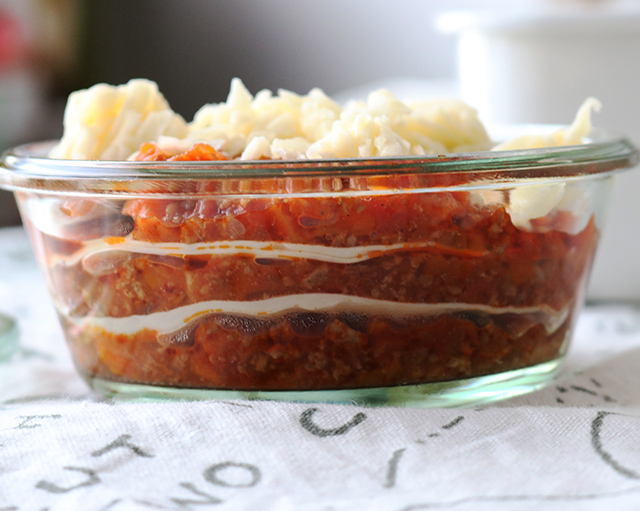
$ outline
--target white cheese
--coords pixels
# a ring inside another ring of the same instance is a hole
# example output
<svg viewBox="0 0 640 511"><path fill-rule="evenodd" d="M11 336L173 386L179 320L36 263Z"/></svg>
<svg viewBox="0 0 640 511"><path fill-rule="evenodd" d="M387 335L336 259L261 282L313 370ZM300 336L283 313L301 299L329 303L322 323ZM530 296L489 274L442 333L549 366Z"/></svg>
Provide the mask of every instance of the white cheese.
<svg viewBox="0 0 640 511"><path fill-rule="evenodd" d="M282 89L275 97L268 91L261 91L253 98L239 79L233 79L228 100L224 103L206 105L199 110L189 128L189 136L201 140L214 140L219 144L214 146L232 158L239 157L244 160L265 158L280 159L320 159L397 156L454 152L461 148L477 150L490 149L490 140L475 111L461 101L429 101L405 103L395 98L389 91L381 90L371 93L366 101L350 101L343 108L318 89L313 89L305 97ZM270 152L265 146L270 143Z"/></svg>
<svg viewBox="0 0 640 511"><path fill-rule="evenodd" d="M531 184L520 182L517 187L510 191L507 209L515 226L525 229L530 229L530 220L543 217L561 205L565 191L565 183ZM592 110L598 111L602 105L594 98L588 98L581 106L572 125L546 136L538 135L519 137L496 146L493 150L509 150L564 146L581 144L592 128L590 115ZM579 200L573 199L567 203L583 203Z"/></svg>
<svg viewBox="0 0 640 511"><path fill-rule="evenodd" d="M599 111L601 107L600 102L594 98L588 98L581 106L571 126L557 131L549 135L529 135L515 138L499 144L492 149L493 151L528 149L574 145L578 145L584 143L584 138L588 135L592 128L591 119L591 110Z"/></svg>
<svg viewBox="0 0 640 511"><path fill-rule="evenodd" d="M50 154L52 158L76 159L124 160L135 156L141 144L154 141L171 155L188 149L196 142L208 143L231 158L246 160L276 159L361 158L451 153L488 150L492 144L475 110L460 100L439 100L402 102L386 89L372 92L365 101L349 101L343 108L318 89L313 89L305 96L281 89L276 96L264 89L253 96L239 79L233 78L226 102L202 106L189 125L172 110L154 82L139 79L120 86L99 85L71 94L65 113L63 138ZM590 110L600 105L591 97L585 102L572 126L548 136L534 136L521 137L496 146L493 150L502 150L579 144L591 129Z"/></svg>
<svg viewBox="0 0 640 511"><path fill-rule="evenodd" d="M253 301L236 301L214 300L191 304L167 311L157 312L147 315L137 315L125 317L101 317L67 318L80 328L84 328L88 326L105 329L115 335L132 335L145 329L153 330L165 335L175 332L211 314L237 314L265 319L282 313L311 311L315 312L344 313L354 312L367 315L391 315L402 318L417 316L438 316L451 313L472 311L497 316L508 314L542 323L548 333L553 333L565 322L569 312L568 308L558 311L545 306L516 306L494 307L481 304L455 303L411 303L387 301L342 294L310 293L308 294L288 295ZM69 315L62 305L57 306L62 315Z"/></svg>
<svg viewBox="0 0 640 511"><path fill-rule="evenodd" d="M148 80L137 79L120 86L111 86L104 84L98 84L88 89L74 92L69 97L64 116L64 134L59 144L52 149L49 156L57 159L116 160L125 160L145 142L155 141L161 134L182 138L187 135L187 126L182 117L172 111L155 83Z"/></svg>

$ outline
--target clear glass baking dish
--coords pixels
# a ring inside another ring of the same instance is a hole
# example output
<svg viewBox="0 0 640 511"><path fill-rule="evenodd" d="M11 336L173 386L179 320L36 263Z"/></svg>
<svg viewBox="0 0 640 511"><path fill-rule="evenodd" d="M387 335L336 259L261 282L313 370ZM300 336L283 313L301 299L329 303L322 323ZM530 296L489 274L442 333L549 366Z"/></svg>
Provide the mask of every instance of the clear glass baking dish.
<svg viewBox="0 0 640 511"><path fill-rule="evenodd" d="M611 180L616 171L634 166L639 156L633 146L622 138L596 131L590 144L546 149L361 160L165 162L68 161L45 158L52 143L26 144L5 153L0 171L0 186L14 191L77 368L93 389L108 395L196 398L245 398L418 406L451 406L490 401L540 388L556 375L567 350L597 246Z"/></svg>

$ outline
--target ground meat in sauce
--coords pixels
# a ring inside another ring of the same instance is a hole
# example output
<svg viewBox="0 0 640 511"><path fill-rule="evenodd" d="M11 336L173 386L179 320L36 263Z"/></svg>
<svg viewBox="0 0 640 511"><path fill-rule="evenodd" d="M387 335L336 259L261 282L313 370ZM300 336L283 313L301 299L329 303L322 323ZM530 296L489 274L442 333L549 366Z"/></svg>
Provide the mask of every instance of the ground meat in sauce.
<svg viewBox="0 0 640 511"><path fill-rule="evenodd" d="M129 237L142 242L194 243L241 240L297 243L330 247L407 244L391 252L375 254L360 262L344 264L301 258L280 259L247 255L181 255L118 254L93 261L50 267L51 278L69 318L62 316L63 327L77 365L89 377L156 385L223 389L304 390L372 387L437 382L496 373L554 360L564 350L581 290L595 251L597 233L593 219L576 235L553 228L571 221L561 213L547 219L545 229L526 231L515 228L502 205L477 205L468 192L401 193L355 197L344 190L366 187L362 179L340 183L341 193L314 197L161 200L140 198L125 201L121 212L131 227ZM288 312L265 317L209 313L169 336L146 328L132 335L114 334L96 325L78 326L72 318L144 315L209 300L249 301L305 293L330 293L412 304L474 304L481 307L538 309L560 318L551 329L537 314L493 314L474 309L401 318L381 311L365 314L356 311ZM80 249L83 240L65 241L41 235L48 257ZM216 151L200 146L177 159L221 159ZM171 159L149 143L141 149L139 159L161 161Z"/></svg>

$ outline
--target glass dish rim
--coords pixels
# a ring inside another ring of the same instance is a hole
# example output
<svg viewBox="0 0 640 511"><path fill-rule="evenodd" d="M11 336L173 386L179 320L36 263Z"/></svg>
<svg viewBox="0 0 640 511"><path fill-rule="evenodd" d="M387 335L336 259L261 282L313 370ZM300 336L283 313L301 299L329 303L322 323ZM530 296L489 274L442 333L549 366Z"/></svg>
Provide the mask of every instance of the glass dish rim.
<svg viewBox="0 0 640 511"><path fill-rule="evenodd" d="M168 182L187 182L255 179L388 177L407 175L430 176L449 175L448 187L481 180L484 186L493 183L505 182L509 183L538 178L557 180L609 173L635 166L639 161L639 150L626 138L611 131L593 128L587 144L519 150L469 152L417 156L300 160L252 160L157 162L52 159L42 155L58 141L35 142L21 145L4 152L0 161L0 187L13 191L30 190L58 193L97 193L101 194L154 193L154 184ZM531 125L526 129L557 129L563 126ZM175 195L176 191L163 190L163 194ZM111 188L114 183L118 183L117 190Z"/></svg>

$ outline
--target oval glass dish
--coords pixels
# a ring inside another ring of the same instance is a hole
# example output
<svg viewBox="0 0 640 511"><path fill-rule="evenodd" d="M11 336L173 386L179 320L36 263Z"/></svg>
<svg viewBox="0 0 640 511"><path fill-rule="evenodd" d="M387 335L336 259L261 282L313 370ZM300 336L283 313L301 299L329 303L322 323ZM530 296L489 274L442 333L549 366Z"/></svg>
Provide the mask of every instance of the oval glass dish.
<svg viewBox="0 0 640 511"><path fill-rule="evenodd" d="M597 132L592 144L531 150L361 160L154 162L67 161L45 158L52 143L29 144L4 153L0 184L15 193L76 366L92 388L106 395L193 398L246 398L418 406L451 406L485 402L537 389L557 375L580 308L598 240L611 179L615 171L635 165L638 153L626 140Z"/></svg>

